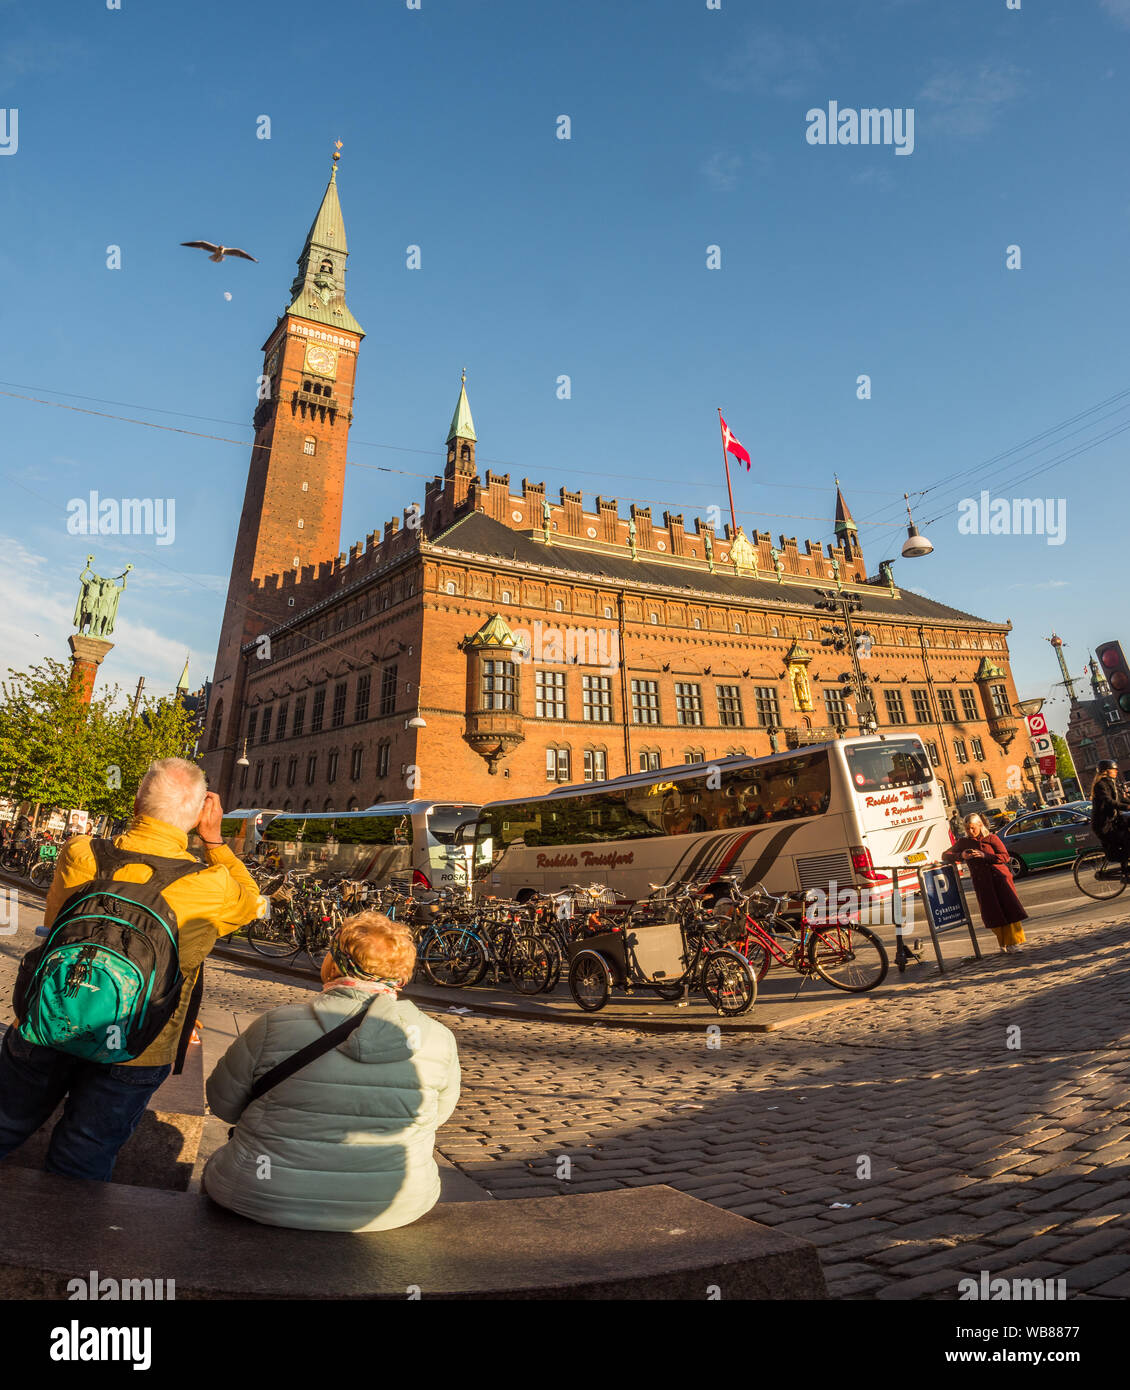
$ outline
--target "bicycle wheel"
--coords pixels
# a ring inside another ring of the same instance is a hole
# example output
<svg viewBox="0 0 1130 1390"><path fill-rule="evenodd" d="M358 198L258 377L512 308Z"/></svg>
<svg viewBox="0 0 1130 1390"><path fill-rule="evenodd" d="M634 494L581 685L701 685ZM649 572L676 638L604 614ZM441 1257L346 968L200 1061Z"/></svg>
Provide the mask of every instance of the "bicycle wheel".
<svg viewBox="0 0 1130 1390"><path fill-rule="evenodd" d="M612 986L611 972L604 958L597 951L583 950L576 955L570 964L568 978L569 989L574 1000L582 1010L592 1012L602 1009L610 998Z"/></svg>
<svg viewBox="0 0 1130 1390"><path fill-rule="evenodd" d="M547 942L534 934L523 934L513 938L505 961L506 969L512 985L517 992L525 994L535 994L546 989L553 974L554 964Z"/></svg>
<svg viewBox="0 0 1130 1390"><path fill-rule="evenodd" d="M288 958L297 955L300 948L300 941L292 921L286 916L273 915L267 918L257 919L249 925L247 933L249 942L258 953L274 958Z"/></svg>
<svg viewBox="0 0 1130 1390"><path fill-rule="evenodd" d="M487 955L482 942L472 933L460 928L437 929L428 935L422 954L422 963L425 974L432 983L440 987L453 988L478 983L487 969Z"/></svg>
<svg viewBox="0 0 1130 1390"><path fill-rule="evenodd" d="M883 982L888 972L889 962L885 948L876 934L861 926L830 925L812 929L809 947L809 961L815 972L830 985L847 992L860 993L873 989Z"/></svg>
<svg viewBox="0 0 1130 1390"><path fill-rule="evenodd" d="M709 952L701 968L700 986L704 995L720 1015L733 1016L745 1013L753 1006L757 995L757 982L749 961L736 951L726 948Z"/></svg>
<svg viewBox="0 0 1130 1390"><path fill-rule="evenodd" d="M46 886L50 884L54 875L55 861L49 860L39 860L32 866L29 876L31 882L37 886Z"/></svg>
<svg viewBox="0 0 1130 1390"><path fill-rule="evenodd" d="M1073 865L1073 876L1078 889L1089 897L1100 900L1117 898L1127 886L1119 864L1108 859L1103 849L1091 849L1078 855Z"/></svg>

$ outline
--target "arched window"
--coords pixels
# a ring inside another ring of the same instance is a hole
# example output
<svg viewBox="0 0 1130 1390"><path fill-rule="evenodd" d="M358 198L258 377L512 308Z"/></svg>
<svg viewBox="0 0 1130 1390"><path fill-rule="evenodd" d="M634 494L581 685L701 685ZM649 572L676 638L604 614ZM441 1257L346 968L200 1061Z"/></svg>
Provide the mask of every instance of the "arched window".
<svg viewBox="0 0 1130 1390"><path fill-rule="evenodd" d="M500 601L505 604L511 604L511 590L502 590Z"/></svg>
<svg viewBox="0 0 1130 1390"><path fill-rule="evenodd" d="M554 611L558 612L562 612L564 606L562 600L558 599L554 601Z"/></svg>
<svg viewBox="0 0 1130 1390"><path fill-rule="evenodd" d="M333 275L333 262L326 258L321 263L320 269L321 273Z"/></svg>
<svg viewBox="0 0 1130 1390"><path fill-rule="evenodd" d="M464 443L461 448L461 461L466 462L470 462L470 446Z"/></svg>
<svg viewBox="0 0 1130 1390"><path fill-rule="evenodd" d="M456 586L454 582L449 581L445 586L445 592L449 595L454 595L456 592Z"/></svg>
<svg viewBox="0 0 1130 1390"><path fill-rule="evenodd" d="M306 437L304 441L304 454L309 455L314 455L316 451L316 441L314 437Z"/></svg>

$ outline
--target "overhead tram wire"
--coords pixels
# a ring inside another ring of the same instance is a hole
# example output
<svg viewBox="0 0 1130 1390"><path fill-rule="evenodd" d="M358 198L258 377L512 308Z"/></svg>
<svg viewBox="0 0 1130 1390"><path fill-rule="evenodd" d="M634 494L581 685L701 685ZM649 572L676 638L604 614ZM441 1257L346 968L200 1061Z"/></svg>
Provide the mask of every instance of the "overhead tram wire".
<svg viewBox="0 0 1130 1390"><path fill-rule="evenodd" d="M982 476L996 464L1001 463L1022 450L1060 433L1068 427L1118 401L1130 397L1130 387L1118 392L979 463L957 470L914 492L911 496L922 497L942 488L958 479L978 475ZM869 516L865 516L860 523L861 529L880 520L893 510L902 510L899 503L890 503L882 506ZM1095 424L1118 413L1117 410L1090 422ZM1054 447L1063 440L1052 440L1045 447ZM1012 463L1005 463L1004 468L1011 467Z"/></svg>
<svg viewBox="0 0 1130 1390"><path fill-rule="evenodd" d="M10 394L19 399L37 400L28 396L16 396L17 392L38 392L120 408L174 416L199 421L250 429L246 422L199 416L190 412L175 411L134 403L127 403L45 387L0 381L1 394ZM428 449L363 440L353 437L350 441L351 446L381 449L446 459L446 455L442 450ZM787 490L800 490L827 493L827 486L777 483L758 478L758 486ZM572 475L639 481L637 475L616 474L601 470L570 470ZM525 466L516 461L482 456L478 462L488 465L518 469ZM862 489L853 489L853 494L888 497L889 491L885 489ZM716 488L714 483L683 480L681 486ZM44 404L57 405L56 401L39 401ZM434 476L428 473L413 476ZM202 436L215 439L219 436Z"/></svg>
<svg viewBox="0 0 1130 1390"><path fill-rule="evenodd" d="M215 442L225 442L245 448L265 447L243 440L183 428L44 399L0 389L0 395L29 402L93 416L137 425L159 431L170 432ZM360 468L430 481L436 475L434 470L426 473L351 460L347 460L347 467ZM770 518L777 520L804 520L834 525L834 518L805 514L770 513L747 508L742 510L742 516ZM674 503L669 499L622 496L616 500L644 505L669 507L680 504L685 510L694 511L701 503ZM897 527L902 523L875 523ZM592 476L614 476L607 473Z"/></svg>

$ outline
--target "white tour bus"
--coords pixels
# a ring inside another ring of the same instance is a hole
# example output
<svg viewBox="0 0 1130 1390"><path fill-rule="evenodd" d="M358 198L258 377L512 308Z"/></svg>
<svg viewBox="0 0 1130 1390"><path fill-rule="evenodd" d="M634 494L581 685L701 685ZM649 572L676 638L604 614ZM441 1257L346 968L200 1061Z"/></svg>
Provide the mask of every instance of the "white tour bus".
<svg viewBox="0 0 1130 1390"><path fill-rule="evenodd" d="M455 840L458 827L476 818L480 808L475 804L415 800L377 804L362 811L280 813L264 827L261 847L264 855L277 854L282 869L305 871L325 869L377 884L396 876L424 888L466 887L468 852Z"/></svg>
<svg viewBox="0 0 1130 1390"><path fill-rule="evenodd" d="M474 827L475 896L515 897L600 881L632 901L648 896L652 885L690 881L706 888L726 873L740 872L744 887L762 883L772 893L818 889L841 909L859 905L858 890L868 890L870 911L889 921L894 881L903 894L916 890L918 865L936 862L951 843L945 807L925 749L918 737L877 735L818 743L760 758L740 756L634 774L595 784L565 787L540 797L487 803Z"/></svg>
<svg viewBox="0 0 1130 1390"><path fill-rule="evenodd" d="M237 856L243 857L256 854L262 839L264 826L274 817L282 813L276 809L257 808L253 809L239 809L226 813L221 822L221 837Z"/></svg>

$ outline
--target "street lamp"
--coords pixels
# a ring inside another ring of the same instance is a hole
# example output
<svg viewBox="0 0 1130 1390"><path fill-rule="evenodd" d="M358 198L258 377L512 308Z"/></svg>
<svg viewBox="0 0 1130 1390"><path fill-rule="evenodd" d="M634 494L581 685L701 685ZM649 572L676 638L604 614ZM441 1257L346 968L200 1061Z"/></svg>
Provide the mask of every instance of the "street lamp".
<svg viewBox="0 0 1130 1390"><path fill-rule="evenodd" d="M932 553L934 548L932 543L925 537L920 534L914 522L909 504L909 494L903 493L907 504L908 524L908 537L902 546L901 553L904 558L920 558Z"/></svg>
<svg viewBox="0 0 1130 1390"><path fill-rule="evenodd" d="M245 737L243 741L243 746L241 755L236 761L235 766L246 767L250 766L247 754L247 738Z"/></svg>
<svg viewBox="0 0 1130 1390"><path fill-rule="evenodd" d="M838 615L843 619L843 625L823 625L821 629L829 635L821 640L821 645L830 648L837 653L848 652L852 665L852 671L841 676L841 682L851 687L856 694L858 722L861 733L874 733L878 727L872 694L867 677L863 673L859 663L859 641L871 638L871 633L864 631L856 633L851 620L851 614L862 610L863 602L861 596L818 589L819 598L815 606Z"/></svg>

